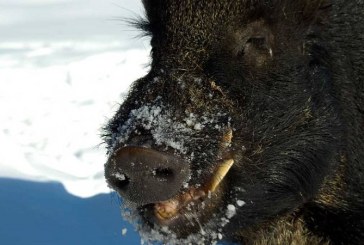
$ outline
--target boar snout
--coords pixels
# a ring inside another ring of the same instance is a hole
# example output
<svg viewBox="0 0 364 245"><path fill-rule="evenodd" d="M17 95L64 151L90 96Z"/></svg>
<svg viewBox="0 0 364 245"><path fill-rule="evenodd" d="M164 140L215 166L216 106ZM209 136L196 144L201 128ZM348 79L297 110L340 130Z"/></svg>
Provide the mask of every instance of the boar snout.
<svg viewBox="0 0 364 245"><path fill-rule="evenodd" d="M128 146L121 148L111 155L106 165L105 172L106 177L110 186L116 190L124 199L141 205L163 201L173 197L182 188L183 183L187 181L190 174L189 165L182 159L170 154L157 151L152 149L141 147Z"/></svg>

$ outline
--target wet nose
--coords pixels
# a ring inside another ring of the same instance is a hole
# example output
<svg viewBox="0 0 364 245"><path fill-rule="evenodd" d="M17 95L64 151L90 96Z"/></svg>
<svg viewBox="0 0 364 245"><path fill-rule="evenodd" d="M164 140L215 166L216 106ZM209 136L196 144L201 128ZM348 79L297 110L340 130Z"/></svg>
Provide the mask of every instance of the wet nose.
<svg viewBox="0 0 364 245"><path fill-rule="evenodd" d="M110 186L118 192L124 199L141 205L163 201L171 198L176 195L183 185L188 179L190 175L189 165L183 160L173 155L147 148L139 147L132 147L131 146L121 148L112 154L105 166L105 176Z"/></svg>

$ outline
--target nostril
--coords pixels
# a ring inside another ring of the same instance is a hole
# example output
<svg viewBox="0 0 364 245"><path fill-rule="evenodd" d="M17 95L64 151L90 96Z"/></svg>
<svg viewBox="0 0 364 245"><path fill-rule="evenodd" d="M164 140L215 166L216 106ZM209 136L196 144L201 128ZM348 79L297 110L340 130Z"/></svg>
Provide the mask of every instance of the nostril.
<svg viewBox="0 0 364 245"><path fill-rule="evenodd" d="M114 178L111 182L112 186L120 190L125 190L128 186L130 183L130 179L127 175L117 173L119 174L115 174L115 180Z"/></svg>
<svg viewBox="0 0 364 245"><path fill-rule="evenodd" d="M154 175L158 180L163 181L169 181L173 180L174 176L174 171L170 168L156 168L153 172Z"/></svg>

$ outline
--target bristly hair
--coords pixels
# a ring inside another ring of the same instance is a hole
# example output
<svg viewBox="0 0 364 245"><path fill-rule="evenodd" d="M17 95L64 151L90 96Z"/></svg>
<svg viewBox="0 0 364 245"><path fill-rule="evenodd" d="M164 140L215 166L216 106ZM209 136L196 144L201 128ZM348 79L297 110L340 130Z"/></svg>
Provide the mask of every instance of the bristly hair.
<svg viewBox="0 0 364 245"><path fill-rule="evenodd" d="M152 28L151 24L146 17L139 16L138 17L126 19L124 21L130 26L137 29L137 30L141 31L141 35L142 37L151 36L152 34Z"/></svg>
<svg viewBox="0 0 364 245"><path fill-rule="evenodd" d="M285 20L292 21L296 23L301 23L307 25L321 25L326 23L328 18L329 13L332 6L331 0L294 0L296 1L288 0L271 0L265 1L257 0L256 3L260 3L260 5L256 4L254 5L255 11L259 10L260 12L264 13L264 16L268 16L273 19L278 20Z"/></svg>
<svg viewBox="0 0 364 245"><path fill-rule="evenodd" d="M301 2L302 6L301 5L302 14L302 18L307 21L310 20L312 24L316 23L317 24L323 24L327 21L328 15L328 13L332 6L332 4L331 0L305 0Z"/></svg>

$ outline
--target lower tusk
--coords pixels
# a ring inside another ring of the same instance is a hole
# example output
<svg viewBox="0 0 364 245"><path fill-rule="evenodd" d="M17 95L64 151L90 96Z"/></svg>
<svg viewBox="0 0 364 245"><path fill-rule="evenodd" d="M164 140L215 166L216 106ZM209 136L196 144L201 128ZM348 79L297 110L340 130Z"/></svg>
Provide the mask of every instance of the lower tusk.
<svg viewBox="0 0 364 245"><path fill-rule="evenodd" d="M227 159L229 160L225 160L222 164L218 166L210 182L207 186L206 190L208 191L206 192L214 192L226 175L232 166L234 162L234 160L232 159Z"/></svg>

